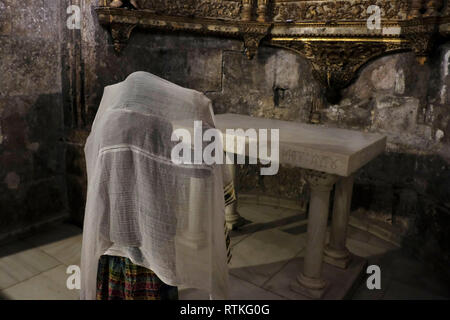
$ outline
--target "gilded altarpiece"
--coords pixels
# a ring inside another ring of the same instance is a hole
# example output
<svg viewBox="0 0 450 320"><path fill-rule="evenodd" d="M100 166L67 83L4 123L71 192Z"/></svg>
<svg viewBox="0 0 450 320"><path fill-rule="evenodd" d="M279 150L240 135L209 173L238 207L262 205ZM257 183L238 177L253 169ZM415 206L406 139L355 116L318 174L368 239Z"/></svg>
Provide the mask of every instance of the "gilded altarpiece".
<svg viewBox="0 0 450 320"><path fill-rule="evenodd" d="M394 52L407 51L414 51L418 58L419 63L424 64L436 40L449 35L450 15L449 4L442 0L299 0L112 0L100 0L96 9L100 23L110 28L115 48L119 53L126 45L134 28L170 31L180 31L204 35L242 39L248 59L253 58L262 44L289 49L307 58L313 67L315 77L326 87L330 98L341 89L348 86L361 66L374 58Z"/></svg>

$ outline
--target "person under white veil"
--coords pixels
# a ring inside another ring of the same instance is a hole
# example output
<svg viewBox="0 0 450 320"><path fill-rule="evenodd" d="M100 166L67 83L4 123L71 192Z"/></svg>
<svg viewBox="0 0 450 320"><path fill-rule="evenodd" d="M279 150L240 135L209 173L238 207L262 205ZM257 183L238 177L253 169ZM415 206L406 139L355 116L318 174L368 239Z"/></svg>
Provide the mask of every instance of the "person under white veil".
<svg viewBox="0 0 450 320"><path fill-rule="evenodd" d="M191 164L176 164L171 161L171 151L177 143L172 141L172 123L182 120L202 121L205 128L214 128L214 116L210 100L202 93L179 86L146 72L136 72L127 77L125 81L105 88L102 100L85 147L88 182L88 188L83 233L81 271L81 299L174 299L178 297L177 287L197 288L208 292L213 299L226 299L228 294L229 237L226 228L224 233L225 220L224 208L235 200L231 177L223 165Z"/></svg>

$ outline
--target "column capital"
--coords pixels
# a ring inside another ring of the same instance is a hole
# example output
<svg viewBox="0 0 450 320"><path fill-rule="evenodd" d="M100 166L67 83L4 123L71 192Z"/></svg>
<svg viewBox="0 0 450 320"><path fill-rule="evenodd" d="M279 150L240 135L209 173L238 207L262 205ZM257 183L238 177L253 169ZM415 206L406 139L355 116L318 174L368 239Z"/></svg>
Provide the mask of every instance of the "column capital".
<svg viewBox="0 0 450 320"><path fill-rule="evenodd" d="M339 180L339 176L334 175L323 172L307 169L305 170L304 171L304 177L305 179L309 184L312 190L323 191L331 191L331 188L332 190L334 184Z"/></svg>

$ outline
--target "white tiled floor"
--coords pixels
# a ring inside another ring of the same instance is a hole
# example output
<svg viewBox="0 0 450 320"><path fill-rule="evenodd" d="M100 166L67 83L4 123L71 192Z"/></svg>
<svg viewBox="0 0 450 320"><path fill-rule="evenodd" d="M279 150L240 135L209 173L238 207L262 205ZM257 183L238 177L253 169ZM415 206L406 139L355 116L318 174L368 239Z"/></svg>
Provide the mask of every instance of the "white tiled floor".
<svg viewBox="0 0 450 320"><path fill-rule="evenodd" d="M243 203L239 207L239 213L250 222L240 230L232 232L233 259L230 268L230 277L231 299L299 299L300 297L289 289L289 283L298 270L298 258L303 255L306 242L306 220L304 215L293 210ZM71 225L63 224L35 236L0 247L0 298L7 299L78 299L78 290L67 290L66 281L69 276L66 272L68 265L80 265L81 230ZM449 288L421 263L408 256L400 249L364 231L350 227L349 232L348 247L353 253L367 258L370 264L378 264L382 271L382 290L369 291L363 282L352 297L356 299L423 299L450 298ZM209 299L206 293L191 289L182 289L180 293L180 299Z"/></svg>

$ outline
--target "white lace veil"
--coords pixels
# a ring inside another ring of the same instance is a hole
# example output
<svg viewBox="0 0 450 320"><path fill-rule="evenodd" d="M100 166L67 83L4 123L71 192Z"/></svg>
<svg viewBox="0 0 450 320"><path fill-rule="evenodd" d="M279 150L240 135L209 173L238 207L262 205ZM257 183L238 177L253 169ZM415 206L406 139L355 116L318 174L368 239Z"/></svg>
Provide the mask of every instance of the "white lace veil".
<svg viewBox="0 0 450 320"><path fill-rule="evenodd" d="M228 275L224 227L223 165L175 165L171 160L171 151L176 142L171 142L172 122L182 120L202 120L205 127L214 127L214 117L209 99L199 92L181 87L148 73L138 72L130 75L125 81L105 88L102 100L85 147L88 179L88 190L84 224L81 269L81 299L96 299L96 280L99 257L108 249L114 246L119 248L134 263L153 270L161 280L170 285L202 289L210 293L213 298L226 299L228 287Z"/></svg>

